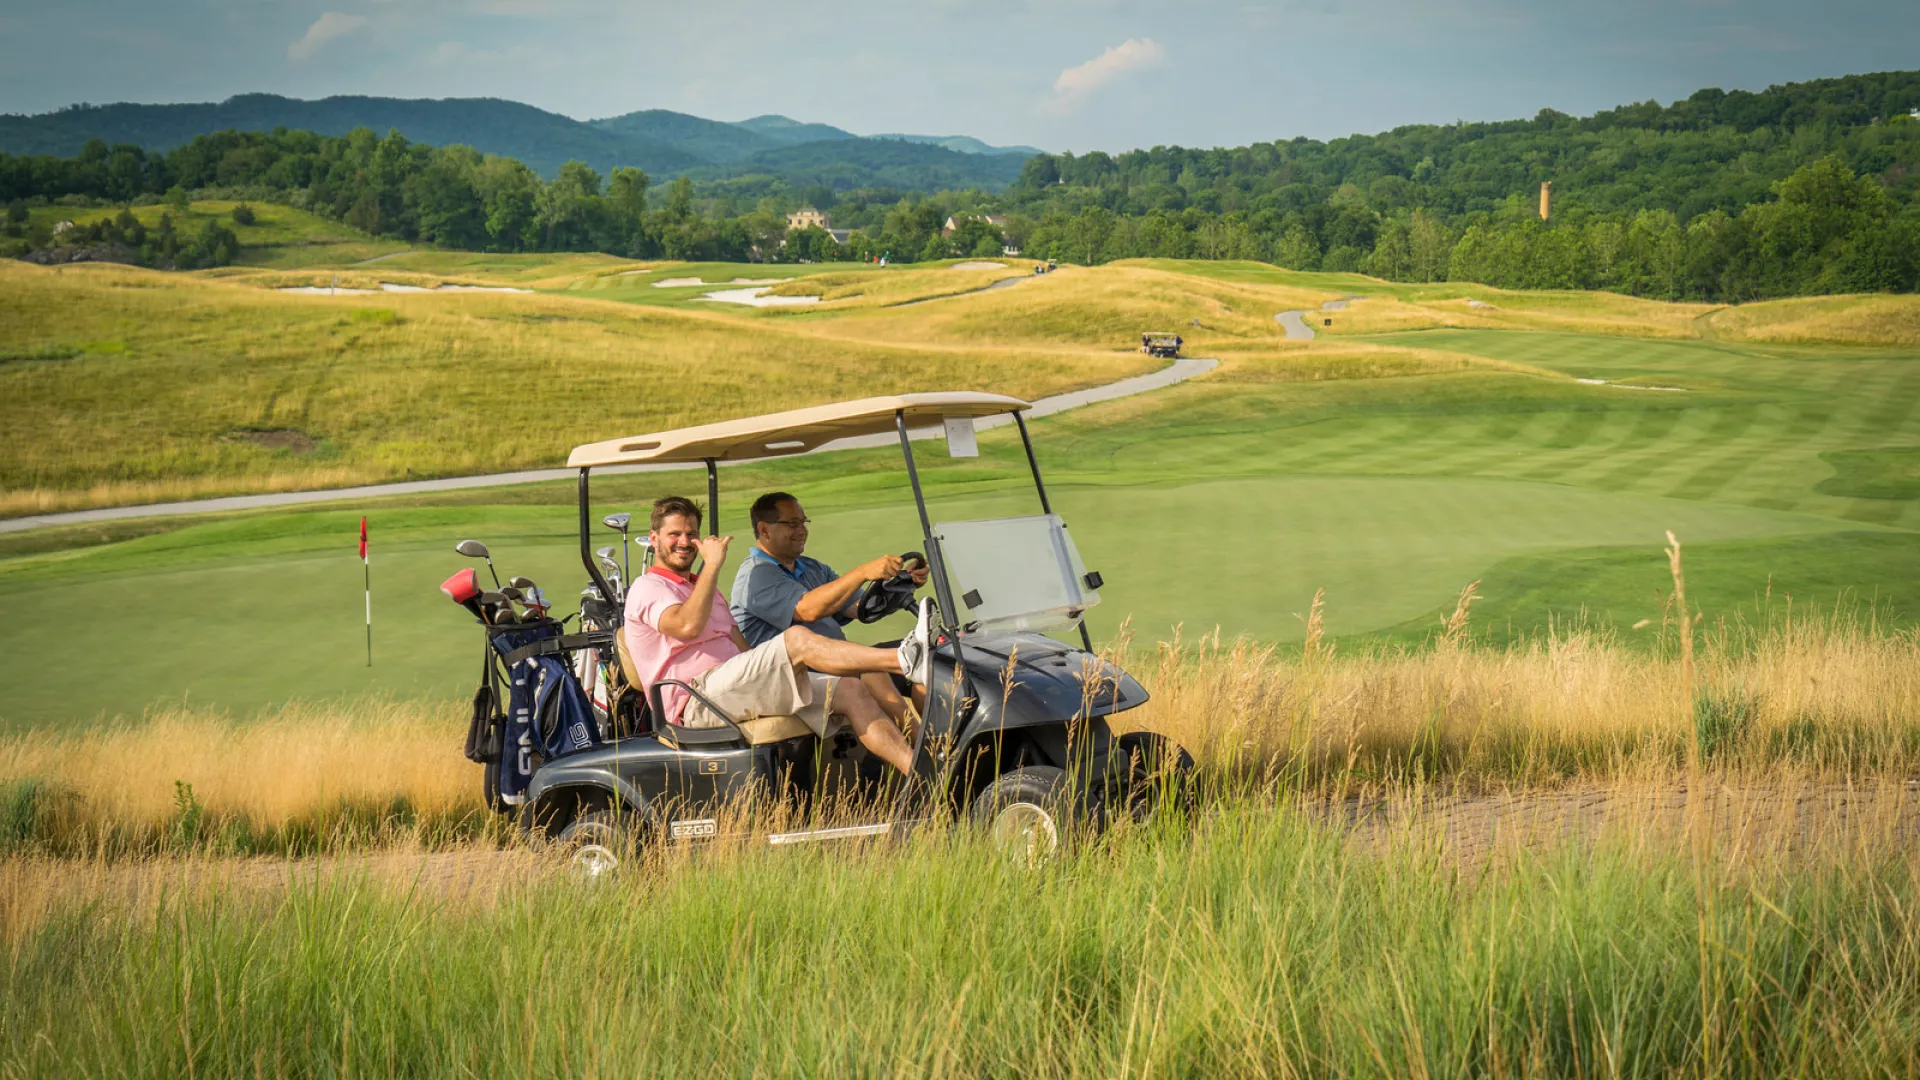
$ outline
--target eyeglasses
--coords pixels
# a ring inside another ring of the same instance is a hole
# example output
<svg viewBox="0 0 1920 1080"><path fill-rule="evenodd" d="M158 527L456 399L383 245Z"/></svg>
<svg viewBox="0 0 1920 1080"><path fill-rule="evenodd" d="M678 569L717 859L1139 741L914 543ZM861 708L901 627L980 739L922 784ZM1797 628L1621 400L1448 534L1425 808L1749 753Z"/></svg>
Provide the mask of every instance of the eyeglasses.
<svg viewBox="0 0 1920 1080"><path fill-rule="evenodd" d="M768 523L785 526L791 529L804 528L810 524L811 518L804 517L797 519L777 519Z"/></svg>

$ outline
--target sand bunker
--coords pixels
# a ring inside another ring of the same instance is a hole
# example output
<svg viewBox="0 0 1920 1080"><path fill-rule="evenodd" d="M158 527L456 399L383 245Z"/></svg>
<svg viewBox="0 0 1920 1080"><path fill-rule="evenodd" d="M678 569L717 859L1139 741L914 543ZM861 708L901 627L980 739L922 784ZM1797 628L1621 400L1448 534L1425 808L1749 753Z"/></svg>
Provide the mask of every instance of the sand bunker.
<svg viewBox="0 0 1920 1080"><path fill-rule="evenodd" d="M950 269L958 271L1002 269L1006 267L1006 263L991 261L964 261L952 265Z"/></svg>
<svg viewBox="0 0 1920 1080"><path fill-rule="evenodd" d="M741 304L759 307L794 306L820 303L821 298L817 296L786 296L766 295L770 290L765 287L756 287L709 292L698 299L709 301Z"/></svg>
<svg viewBox="0 0 1920 1080"><path fill-rule="evenodd" d="M1685 392L1685 388L1677 387L1613 383L1605 379L1577 377L1575 381L1580 384L1597 386L1606 385L1622 389L1665 392Z"/></svg>
<svg viewBox="0 0 1920 1080"><path fill-rule="evenodd" d="M739 286L750 285L769 285L779 283L785 279L774 278L754 279L737 277L727 282L708 282L698 277L689 278L669 278L653 283L653 287L668 288L691 287L726 284Z"/></svg>
<svg viewBox="0 0 1920 1080"><path fill-rule="evenodd" d="M379 289L367 289L320 286L286 287L275 290L285 294L310 295L374 295L380 293L449 293L474 292L499 293L531 293L532 290L522 288L443 284L434 288L382 282Z"/></svg>

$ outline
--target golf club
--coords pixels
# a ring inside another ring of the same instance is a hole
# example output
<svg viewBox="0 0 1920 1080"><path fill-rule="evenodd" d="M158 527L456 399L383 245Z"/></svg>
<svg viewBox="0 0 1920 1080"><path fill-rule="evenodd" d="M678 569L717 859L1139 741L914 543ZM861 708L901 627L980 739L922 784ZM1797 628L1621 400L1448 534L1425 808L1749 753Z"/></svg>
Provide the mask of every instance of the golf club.
<svg viewBox="0 0 1920 1080"><path fill-rule="evenodd" d="M455 547L456 552L468 558L481 558L486 560L490 574L498 587L500 583L498 576L490 557L488 546L477 540L468 539L459 542Z"/></svg>
<svg viewBox="0 0 1920 1080"><path fill-rule="evenodd" d="M489 625L500 625L514 618L512 605L501 592L487 591L479 594L478 600L485 610L485 618Z"/></svg>
<svg viewBox="0 0 1920 1080"><path fill-rule="evenodd" d="M643 574L652 564L654 554L650 536L642 536L632 541L634 545L639 546L643 552Z"/></svg>
<svg viewBox="0 0 1920 1080"><path fill-rule="evenodd" d="M477 582L477 573L471 568L464 568L448 578L440 587L442 592L455 602L466 608L477 618L486 621L486 617L479 600L480 592Z"/></svg>
<svg viewBox="0 0 1920 1080"><path fill-rule="evenodd" d="M628 529L631 519L630 513L621 512L610 515L603 519L603 524L612 529L619 531L622 537L623 577L630 576L630 564L627 560Z"/></svg>

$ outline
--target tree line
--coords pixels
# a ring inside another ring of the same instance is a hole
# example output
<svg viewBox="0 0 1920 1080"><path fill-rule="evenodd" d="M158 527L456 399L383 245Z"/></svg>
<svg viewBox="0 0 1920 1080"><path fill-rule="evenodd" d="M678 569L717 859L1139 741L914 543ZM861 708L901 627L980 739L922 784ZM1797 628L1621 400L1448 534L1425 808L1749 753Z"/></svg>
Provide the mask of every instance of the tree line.
<svg viewBox="0 0 1920 1080"><path fill-rule="evenodd" d="M883 189L843 190L754 176L698 184L683 178L657 189L640 169L597 170L569 161L550 182L516 160L359 130L337 138L286 130L208 134L165 154L94 142L73 159L0 155L0 202L84 198L124 204L198 192L287 202L378 235L451 248L492 251L602 251L631 258L814 260L888 258L896 262L998 253L1008 244L1028 255L1090 264L1131 257L1255 259L1294 269L1356 271L1400 281L1474 281L1511 288L1607 288L1655 298L1730 301L1834 291L1912 291L1920 268L1920 71L1794 84L1757 93L1705 90L1668 107L1649 102L1578 118L1545 110L1530 121L1414 126L1324 143L1302 139L1214 151L1163 147L1120 154L1034 155L1008 190L920 194ZM788 232L785 213L805 204L829 211L837 228L854 230L843 244L822 229ZM1541 180L1554 180L1553 213L1543 222L1534 209Z"/></svg>

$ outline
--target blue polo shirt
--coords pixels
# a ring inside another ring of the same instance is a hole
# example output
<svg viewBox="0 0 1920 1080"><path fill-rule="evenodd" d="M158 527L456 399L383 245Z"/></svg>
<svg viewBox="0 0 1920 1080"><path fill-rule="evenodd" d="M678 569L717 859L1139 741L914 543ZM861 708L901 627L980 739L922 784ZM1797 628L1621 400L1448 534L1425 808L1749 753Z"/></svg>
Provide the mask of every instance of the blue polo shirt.
<svg viewBox="0 0 1920 1080"><path fill-rule="evenodd" d="M833 581L839 576L828 565L803 555L797 559L794 568L790 571L756 545L740 566L730 592L730 610L742 634L751 646L757 646L776 636L793 624L796 605L807 592ZM850 618L840 613L802 624L822 636L845 640L842 624Z"/></svg>

